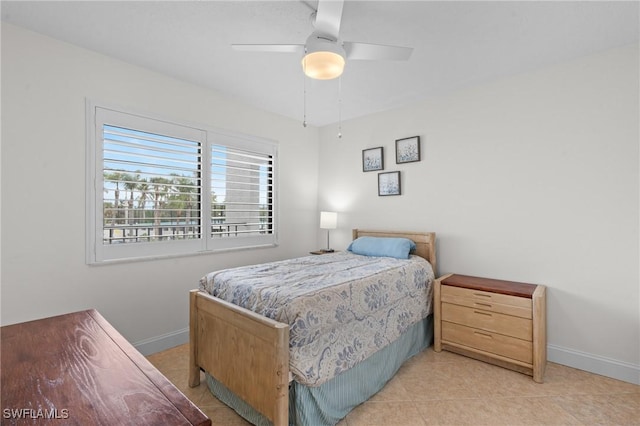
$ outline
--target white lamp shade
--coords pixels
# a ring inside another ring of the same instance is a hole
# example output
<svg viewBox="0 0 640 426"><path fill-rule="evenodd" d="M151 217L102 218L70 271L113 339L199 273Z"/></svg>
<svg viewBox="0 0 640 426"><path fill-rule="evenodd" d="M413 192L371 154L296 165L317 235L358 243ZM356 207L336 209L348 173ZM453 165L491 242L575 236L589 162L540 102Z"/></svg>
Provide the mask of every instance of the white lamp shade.
<svg viewBox="0 0 640 426"><path fill-rule="evenodd" d="M336 229L337 227L337 213L335 212L330 212L322 211L320 215L320 228L323 229Z"/></svg>

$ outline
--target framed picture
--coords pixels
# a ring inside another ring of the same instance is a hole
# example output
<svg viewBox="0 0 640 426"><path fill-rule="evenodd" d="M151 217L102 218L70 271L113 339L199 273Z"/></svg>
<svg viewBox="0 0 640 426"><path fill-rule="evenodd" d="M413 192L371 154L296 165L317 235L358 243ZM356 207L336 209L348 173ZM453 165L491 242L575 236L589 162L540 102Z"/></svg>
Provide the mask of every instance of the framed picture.
<svg viewBox="0 0 640 426"><path fill-rule="evenodd" d="M378 174L378 195L380 196L401 195L401 190L400 171L396 171L392 172L384 172Z"/></svg>
<svg viewBox="0 0 640 426"><path fill-rule="evenodd" d="M383 147L377 147L375 148L366 149L362 151L362 162L363 172L382 170L384 169L383 151Z"/></svg>
<svg viewBox="0 0 640 426"><path fill-rule="evenodd" d="M415 136L413 137L396 140L396 164L420 161L420 136Z"/></svg>

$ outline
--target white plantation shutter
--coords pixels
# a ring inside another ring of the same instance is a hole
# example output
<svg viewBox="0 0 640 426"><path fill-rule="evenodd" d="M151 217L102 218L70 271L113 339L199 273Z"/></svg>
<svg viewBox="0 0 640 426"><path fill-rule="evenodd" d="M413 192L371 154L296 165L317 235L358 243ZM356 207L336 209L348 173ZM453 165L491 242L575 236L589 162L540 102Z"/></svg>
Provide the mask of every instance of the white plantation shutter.
<svg viewBox="0 0 640 426"><path fill-rule="evenodd" d="M212 199L212 235L214 236L233 231L234 234L245 235L271 233L273 229L273 196L273 160L271 155L243 151L223 146L213 145L212 150L211 179Z"/></svg>
<svg viewBox="0 0 640 426"><path fill-rule="evenodd" d="M235 248L276 244L275 221L275 161L277 152L276 143L261 139L201 129L88 104L88 122L91 126L88 141L88 175L87 262L94 263L115 260L187 254Z"/></svg>
<svg viewBox="0 0 640 426"><path fill-rule="evenodd" d="M215 248L229 248L275 244L276 240L275 193L276 145L267 141L218 134L213 137L210 147L210 193L211 207L210 212L211 222L210 235L212 239L211 246Z"/></svg>
<svg viewBox="0 0 640 426"><path fill-rule="evenodd" d="M113 244L164 241L174 239L196 239L201 237L201 142L193 141L117 127L104 124L103 129L103 244Z"/></svg>

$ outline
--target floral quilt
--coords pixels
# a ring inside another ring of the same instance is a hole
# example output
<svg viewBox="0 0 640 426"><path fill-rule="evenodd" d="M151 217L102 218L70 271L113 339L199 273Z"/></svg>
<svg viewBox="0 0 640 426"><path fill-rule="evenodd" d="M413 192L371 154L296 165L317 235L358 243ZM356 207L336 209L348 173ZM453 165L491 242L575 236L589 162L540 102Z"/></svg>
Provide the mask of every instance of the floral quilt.
<svg viewBox="0 0 640 426"><path fill-rule="evenodd" d="M434 274L430 264L424 259L413 255L407 260L356 255L350 252L337 252L318 256L310 256L211 272L200 280L200 289L212 295L289 325L290 329L290 370L295 380L308 386L318 386L360 362L397 339L407 328L431 314Z"/></svg>

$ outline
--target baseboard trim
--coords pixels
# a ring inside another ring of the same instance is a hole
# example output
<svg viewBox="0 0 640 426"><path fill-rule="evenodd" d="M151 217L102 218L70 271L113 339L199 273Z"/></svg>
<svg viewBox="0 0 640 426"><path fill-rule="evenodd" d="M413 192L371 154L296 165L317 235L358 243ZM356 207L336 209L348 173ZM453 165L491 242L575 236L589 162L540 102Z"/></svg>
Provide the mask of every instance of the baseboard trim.
<svg viewBox="0 0 640 426"><path fill-rule="evenodd" d="M549 344L547 347L547 357L549 361L571 367L608 377L639 385L640 385L640 365L637 365L587 353Z"/></svg>
<svg viewBox="0 0 640 426"><path fill-rule="evenodd" d="M189 340L189 329L187 328L186 328L147 339L142 340L133 344L134 347L145 356L187 343Z"/></svg>

